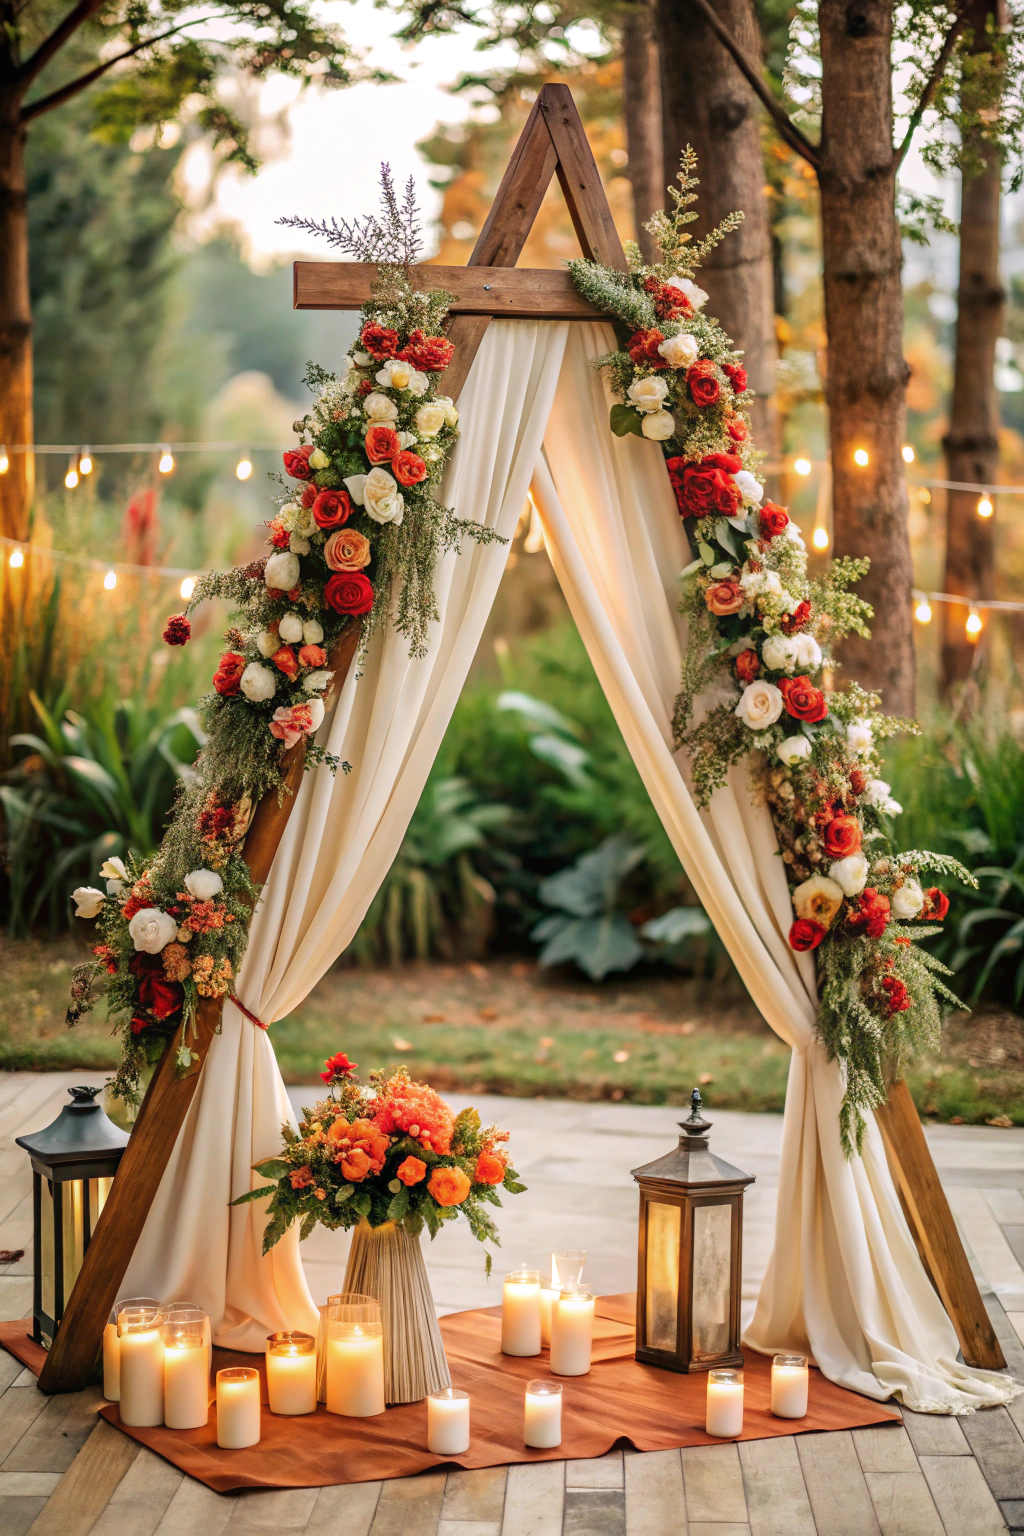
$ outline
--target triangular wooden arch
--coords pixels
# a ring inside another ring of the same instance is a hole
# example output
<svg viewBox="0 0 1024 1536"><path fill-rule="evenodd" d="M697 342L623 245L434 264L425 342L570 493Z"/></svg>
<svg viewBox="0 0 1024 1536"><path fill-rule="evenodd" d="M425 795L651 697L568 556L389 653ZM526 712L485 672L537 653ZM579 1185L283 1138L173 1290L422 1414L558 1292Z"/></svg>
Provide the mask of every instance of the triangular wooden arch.
<svg viewBox="0 0 1024 1536"><path fill-rule="evenodd" d="M465 268L419 264L411 269L418 284L455 293L448 335L457 351L443 382L447 393L457 399L491 318L604 319L576 291L566 271L515 267L554 174L558 177L583 254L624 271L627 265L593 154L568 87L553 83L542 88L514 150L482 232ZM43 1392L71 1391L83 1387L93 1371L105 1326L188 1109L220 1019L223 999L206 999L199 1007L192 1068L178 1074L171 1045L158 1064L40 1378ZM908 1090L900 1082L878 1114L894 1176L921 1254L957 1331L967 1363L998 1369L1005 1363L961 1243ZM294 301L296 308L359 309L369 297L376 269L367 264L295 262ZM257 809L242 851L257 884L265 883L302 781L305 749L302 741L283 760L288 793L267 795ZM358 647L360 626L353 622L331 654L335 694L343 684Z"/></svg>

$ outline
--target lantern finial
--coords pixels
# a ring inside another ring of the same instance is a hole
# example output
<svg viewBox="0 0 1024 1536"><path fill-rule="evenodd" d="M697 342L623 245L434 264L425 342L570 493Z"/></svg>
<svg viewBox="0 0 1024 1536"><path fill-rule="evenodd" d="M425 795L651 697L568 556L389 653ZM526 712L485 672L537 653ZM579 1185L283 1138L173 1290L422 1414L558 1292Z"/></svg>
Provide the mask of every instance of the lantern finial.
<svg viewBox="0 0 1024 1536"><path fill-rule="evenodd" d="M706 1120L701 1112L703 1102L698 1088L694 1087L691 1096L691 1114L679 1125L685 1136L680 1138L680 1144L707 1147L707 1134L713 1123Z"/></svg>

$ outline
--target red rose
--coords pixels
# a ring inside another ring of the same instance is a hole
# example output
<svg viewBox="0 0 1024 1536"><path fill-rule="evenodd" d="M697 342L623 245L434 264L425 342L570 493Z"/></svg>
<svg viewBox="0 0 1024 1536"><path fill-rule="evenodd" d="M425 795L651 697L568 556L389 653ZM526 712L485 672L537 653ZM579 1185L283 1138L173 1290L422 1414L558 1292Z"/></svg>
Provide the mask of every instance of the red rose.
<svg viewBox="0 0 1024 1536"><path fill-rule="evenodd" d="M826 852L834 859L841 859L860 851L862 837L860 824L854 816L845 814L833 818L824 829L823 839Z"/></svg>
<svg viewBox="0 0 1024 1536"><path fill-rule="evenodd" d="M298 652L298 661L302 667L320 668L325 665L327 658L326 653L321 646L313 644L303 646Z"/></svg>
<svg viewBox="0 0 1024 1536"><path fill-rule="evenodd" d="M742 461L738 455L725 453L715 453L706 456L702 461L702 467L711 467L719 469L729 474L735 475L742 469Z"/></svg>
<svg viewBox="0 0 1024 1536"><path fill-rule="evenodd" d="M375 324L366 324L360 336L361 347L375 360L381 362L395 356L399 338L397 331Z"/></svg>
<svg viewBox="0 0 1024 1536"><path fill-rule="evenodd" d="M741 494L729 472L710 462L716 458L728 458L729 456L715 455L707 458L698 465L686 464L683 470L681 496L677 493L683 516L707 516L715 513L727 517L735 515L741 501ZM740 463L736 460L737 470Z"/></svg>
<svg viewBox="0 0 1024 1536"><path fill-rule="evenodd" d="M820 924L810 919L798 919L792 924L789 934L789 944L796 951L803 952L815 949L821 942L825 935L826 929Z"/></svg>
<svg viewBox="0 0 1024 1536"><path fill-rule="evenodd" d="M930 888L925 893L925 904L920 915L940 921L944 920L948 912L950 904L949 899L939 888Z"/></svg>
<svg viewBox="0 0 1024 1536"><path fill-rule="evenodd" d="M291 680L296 677L299 669L294 650L288 645L283 645L268 659Z"/></svg>
<svg viewBox="0 0 1024 1536"><path fill-rule="evenodd" d="M741 365L723 364L722 369L730 383L736 395L741 395L748 389L748 376L746 371Z"/></svg>
<svg viewBox="0 0 1024 1536"><path fill-rule="evenodd" d="M336 1076L349 1076L357 1068L358 1064L351 1061L344 1052L339 1052L324 1061L324 1070L319 1074L322 1080L328 1083Z"/></svg>
<svg viewBox="0 0 1024 1536"><path fill-rule="evenodd" d="M410 332L407 344L399 354L400 359L409 363L419 370L430 372L441 372L449 366L454 356L455 347L447 338L440 336L426 337L420 328Z"/></svg>
<svg viewBox="0 0 1024 1536"><path fill-rule="evenodd" d="M745 603L745 595L738 582L731 580L721 580L708 587L705 593L706 606L713 615L726 616L738 613Z"/></svg>
<svg viewBox="0 0 1024 1536"><path fill-rule="evenodd" d="M374 387L372 382L364 379L360 383L357 390L357 394L361 397L366 397L373 391Z"/></svg>
<svg viewBox="0 0 1024 1536"><path fill-rule="evenodd" d="M790 521L787 510L770 501L763 504L760 513L760 525L762 534L767 540L778 536L784 532Z"/></svg>
<svg viewBox="0 0 1024 1536"><path fill-rule="evenodd" d="M307 481L311 479L313 472L310 467L308 461L313 449L313 445L304 445L295 450L285 451L283 455L283 462L287 474L293 478Z"/></svg>
<svg viewBox="0 0 1024 1536"><path fill-rule="evenodd" d="M183 614L170 616L162 636L167 645L178 646L184 646L188 641L191 635L191 625L189 619Z"/></svg>
<svg viewBox="0 0 1024 1536"><path fill-rule="evenodd" d="M752 649L746 649L736 657L735 666L736 674L740 681L746 685L753 681L758 676L760 669L760 661L756 651Z"/></svg>
<svg viewBox="0 0 1024 1536"><path fill-rule="evenodd" d="M370 426L365 434L364 445L365 451L370 462L375 465L389 462L401 450L397 433L392 427L378 424Z"/></svg>
<svg viewBox="0 0 1024 1536"><path fill-rule="evenodd" d="M658 347L664 340L664 334L656 328L636 331L627 344L630 357L637 364L645 363L656 368L666 368L668 364L658 351Z"/></svg>
<svg viewBox="0 0 1024 1536"><path fill-rule="evenodd" d="M657 278L649 277L645 280L645 290L652 296L657 316L661 319L677 319L692 314L692 306L684 293L673 285L660 282Z"/></svg>
<svg viewBox="0 0 1024 1536"><path fill-rule="evenodd" d="M301 504L303 508L308 509L312 507L316 499L318 493L318 489L314 483L308 483L303 488L301 496Z"/></svg>
<svg viewBox="0 0 1024 1536"><path fill-rule="evenodd" d="M729 436L734 442L741 443L746 440L748 434L746 426L742 419L738 416L730 416L726 422L726 430Z"/></svg>
<svg viewBox="0 0 1024 1536"><path fill-rule="evenodd" d="M138 995L141 1006L153 1013L158 1020L164 1020L180 1010L184 1000L184 991L180 983L168 980L163 971L162 961L159 956L140 953L129 963L129 967L138 978Z"/></svg>
<svg viewBox="0 0 1024 1536"><path fill-rule="evenodd" d="M890 903L888 897L878 892L875 888L866 887L857 899L857 907L849 909L848 916L849 925L854 928L864 928L869 937L878 938L882 936L890 917Z"/></svg>
<svg viewBox="0 0 1024 1536"><path fill-rule="evenodd" d="M794 718L814 724L824 719L828 712L828 703L823 691L815 687L806 675L792 678L782 678L778 685L783 695L787 712Z"/></svg>
<svg viewBox="0 0 1024 1536"><path fill-rule="evenodd" d="M901 979L891 976L887 976L882 979L882 986L886 994L885 1017L891 1017L897 1013L909 1009L912 1005L912 1001L905 984Z"/></svg>
<svg viewBox="0 0 1024 1536"><path fill-rule="evenodd" d="M852 768L849 773L849 781L851 790L853 794L859 796L864 792L867 784L867 777L862 769L858 768Z"/></svg>
<svg viewBox="0 0 1024 1536"><path fill-rule="evenodd" d="M720 396L720 388L715 365L710 359L702 359L691 365L686 374L686 380L693 402L700 407L707 407L716 404Z"/></svg>
<svg viewBox="0 0 1024 1536"><path fill-rule="evenodd" d="M805 600L799 603L793 613L782 618L781 627L786 634L793 634L806 627L811 615L811 605L809 601Z"/></svg>
<svg viewBox="0 0 1024 1536"><path fill-rule="evenodd" d="M323 490L317 496L312 507L314 520L321 529L334 529L344 524L353 513L353 505L347 490L340 490Z"/></svg>
<svg viewBox="0 0 1024 1536"><path fill-rule="evenodd" d="M408 450L403 450L395 454L391 464L391 469L396 479L403 486L412 486L419 483L427 477L427 468L423 459L417 454Z"/></svg>
<svg viewBox="0 0 1024 1536"><path fill-rule="evenodd" d="M239 691L241 676L246 664L243 655L232 652L226 652L222 656L213 680L213 686L218 693L224 696L236 695Z"/></svg>
<svg viewBox="0 0 1024 1536"><path fill-rule="evenodd" d="M330 577L324 589L324 597L329 606L343 614L361 615L367 613L373 605L374 595L373 588L368 578L360 572L334 574Z"/></svg>
<svg viewBox="0 0 1024 1536"><path fill-rule="evenodd" d="M131 1031L134 1035L138 1035L145 1029L149 1027L150 1021L143 1017L133 1016L131 1020Z"/></svg>

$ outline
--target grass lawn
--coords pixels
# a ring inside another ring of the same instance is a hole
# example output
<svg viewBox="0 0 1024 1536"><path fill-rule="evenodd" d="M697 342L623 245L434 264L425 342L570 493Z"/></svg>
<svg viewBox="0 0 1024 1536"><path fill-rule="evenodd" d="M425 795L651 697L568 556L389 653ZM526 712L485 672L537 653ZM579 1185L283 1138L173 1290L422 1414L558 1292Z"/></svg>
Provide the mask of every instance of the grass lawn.
<svg viewBox="0 0 1024 1536"><path fill-rule="evenodd" d="M326 1056L341 1048L359 1063L361 1073L399 1061L440 1089L532 1096L684 1104L697 1083L712 1107L782 1111L789 1056L734 981L712 986L661 973L613 978L600 987L571 972L542 973L532 962L503 960L485 965L409 965L395 971L339 970L324 978L298 1012L272 1026L273 1043L286 1081L311 1082ZM70 971L85 950L71 936L56 942L0 943L0 1069L112 1068L117 1054L101 1006L72 1032L63 1023ZM916 1068L908 1080L919 1108L928 1118L969 1123L1024 1122L1024 1021L1011 1015L988 1012L951 1020L940 1056Z"/></svg>

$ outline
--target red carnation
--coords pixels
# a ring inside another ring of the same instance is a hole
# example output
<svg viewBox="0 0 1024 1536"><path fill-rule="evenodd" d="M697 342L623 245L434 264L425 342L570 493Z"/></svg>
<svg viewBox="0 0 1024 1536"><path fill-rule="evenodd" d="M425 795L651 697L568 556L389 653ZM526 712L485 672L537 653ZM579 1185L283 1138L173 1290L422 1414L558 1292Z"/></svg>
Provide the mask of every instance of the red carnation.
<svg viewBox="0 0 1024 1536"><path fill-rule="evenodd" d="M399 438L393 427L377 424L369 426L364 439L364 449L371 464L376 465L389 462L400 450Z"/></svg>
<svg viewBox="0 0 1024 1536"><path fill-rule="evenodd" d="M213 686L218 693L224 696L236 695L239 691L241 676L246 664L244 656L234 652L227 652L222 655L213 679Z"/></svg>
<svg viewBox="0 0 1024 1536"><path fill-rule="evenodd" d="M655 328L636 331L627 344L630 357L637 364L647 364L657 368L667 368L667 361L658 353L658 347L664 340L664 333Z"/></svg>
<svg viewBox="0 0 1024 1536"><path fill-rule="evenodd" d="M408 487L419 483L427 477L427 468L423 459L417 454L408 450L404 450L395 454L391 464L391 469L397 481L402 485Z"/></svg>
<svg viewBox="0 0 1024 1536"><path fill-rule="evenodd" d="M292 681L296 677L299 669L295 653L291 646L283 645L268 659Z"/></svg>
<svg viewBox="0 0 1024 1536"><path fill-rule="evenodd" d="M788 513L785 509L768 500L762 507L760 511L760 525L762 534L767 540L778 536L784 532L790 521Z"/></svg>
<svg viewBox="0 0 1024 1536"><path fill-rule="evenodd" d="M885 1017L891 1017L897 1013L909 1009L912 1005L912 1001L905 984L901 979L891 976L887 976L882 979L882 986L886 994Z"/></svg>
<svg viewBox="0 0 1024 1536"><path fill-rule="evenodd" d="M442 336L426 337L420 328L410 332L407 344L398 355L404 361L408 362L419 370L431 372L441 372L449 366L454 356L455 346L446 338Z"/></svg>
<svg viewBox="0 0 1024 1536"><path fill-rule="evenodd" d="M737 656L735 662L735 670L738 678L745 685L749 684L758 676L760 669L760 660L755 649L746 649Z"/></svg>
<svg viewBox="0 0 1024 1536"><path fill-rule="evenodd" d="M673 285L663 283L653 276L645 280L645 290L652 296L657 316L661 319L680 319L692 313L692 306L684 293Z"/></svg>
<svg viewBox="0 0 1024 1536"><path fill-rule="evenodd" d="M864 928L868 937L881 938L890 917L890 905L889 898L871 887L866 887L857 899L857 906L848 910L848 922L852 928Z"/></svg>
<svg viewBox="0 0 1024 1536"><path fill-rule="evenodd" d="M815 949L821 942L825 935L826 929L820 924L810 919L798 919L792 925L788 936L790 945L796 951L803 952Z"/></svg>
<svg viewBox="0 0 1024 1536"><path fill-rule="evenodd" d="M817 723L824 719L828 713L828 703L824 692L813 685L807 676L803 675L797 677L780 679L778 686L783 694L786 709L791 717L811 723Z"/></svg>
<svg viewBox="0 0 1024 1536"><path fill-rule="evenodd" d="M741 395L748 389L748 376L746 371L741 365L723 364L722 369L736 394Z"/></svg>
<svg viewBox="0 0 1024 1536"><path fill-rule="evenodd" d="M345 1052L339 1052L324 1061L324 1069L320 1074L321 1080L330 1083L334 1077L349 1076L357 1068L358 1064L350 1061Z"/></svg>
<svg viewBox="0 0 1024 1536"><path fill-rule="evenodd" d="M399 338L396 331L373 323L365 325L359 339L362 347L374 360L381 362L395 356Z"/></svg>
<svg viewBox="0 0 1024 1536"><path fill-rule="evenodd" d="M726 422L726 430L729 436L734 442L741 443L747 439L747 427L740 416L730 416Z"/></svg>
<svg viewBox="0 0 1024 1536"><path fill-rule="evenodd" d="M357 390L357 394L361 397L366 397L373 391L374 387L372 382L364 379L360 383Z"/></svg>
<svg viewBox="0 0 1024 1536"><path fill-rule="evenodd" d="M184 646L191 637L191 625L189 620L183 613L169 617L163 635L163 639L168 645L177 646Z"/></svg>
<svg viewBox="0 0 1024 1536"><path fill-rule="evenodd" d="M369 612L373 604L374 596L373 588L368 578L360 572L334 574L330 577L324 589L324 597L330 607L341 614L361 615Z"/></svg>
<svg viewBox="0 0 1024 1536"><path fill-rule="evenodd" d="M275 519L268 525L271 530L271 544L278 549L288 549L290 542L290 533L279 519Z"/></svg>
<svg viewBox="0 0 1024 1536"><path fill-rule="evenodd" d="M793 634L803 629L807 624L811 615L811 605L809 601L805 600L799 603L792 614L784 616L781 620L781 627L786 634Z"/></svg>
<svg viewBox="0 0 1024 1536"><path fill-rule="evenodd" d="M926 917L940 921L944 920L948 912L950 904L949 899L939 888L929 888L925 893L925 904L920 915Z"/></svg>
<svg viewBox="0 0 1024 1536"><path fill-rule="evenodd" d="M686 380L693 402L700 407L712 406L718 402L720 395L720 387L714 362L709 359L701 359L691 365L686 374Z"/></svg>
<svg viewBox="0 0 1024 1536"><path fill-rule="evenodd" d="M283 455L283 462L287 474L293 478L306 481L311 480L313 472L310 467L308 461L311 454L314 450L312 445L304 445L295 450L285 451Z"/></svg>
<svg viewBox="0 0 1024 1536"><path fill-rule="evenodd" d="M344 524L353 513L353 505L347 490L340 490L324 490L319 493L313 504L313 517L318 527L329 530L337 528Z"/></svg>
<svg viewBox="0 0 1024 1536"><path fill-rule="evenodd" d="M312 483L308 483L303 488L301 496L301 504L304 509L308 509L312 507L316 499L318 492L316 485Z"/></svg>
<svg viewBox="0 0 1024 1536"><path fill-rule="evenodd" d="M832 859L841 859L860 851L862 837L860 824L855 816L843 814L831 819L824 829L823 840L826 851Z"/></svg>

